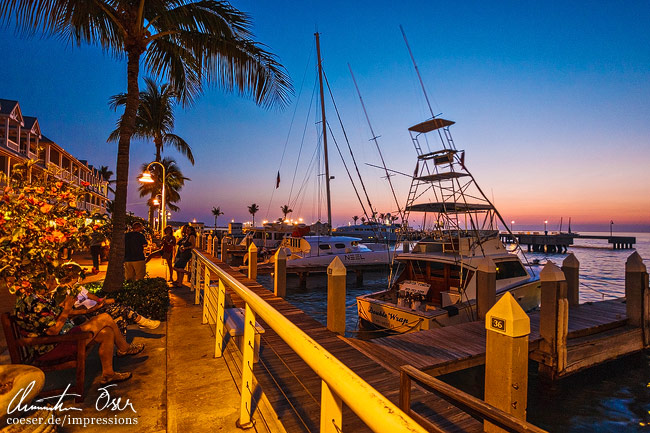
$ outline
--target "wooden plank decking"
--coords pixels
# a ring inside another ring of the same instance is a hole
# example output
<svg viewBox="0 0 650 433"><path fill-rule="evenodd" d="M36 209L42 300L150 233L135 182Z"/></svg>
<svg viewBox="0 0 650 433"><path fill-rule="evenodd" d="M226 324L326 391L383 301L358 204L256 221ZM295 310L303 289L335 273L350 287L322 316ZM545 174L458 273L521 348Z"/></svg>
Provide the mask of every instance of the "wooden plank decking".
<svg viewBox="0 0 650 433"><path fill-rule="evenodd" d="M348 340L352 344L387 368L398 371L401 365L408 364L435 376L460 370L470 367L484 364L486 336L484 321L477 321L449 327L392 336L365 341L357 340ZM611 353L617 356L644 348L639 333L626 328L626 306L623 298L600 302L587 303L570 307L568 329L568 362L574 365L570 373L589 366L581 360L599 338L617 339L624 338L626 342L626 349L624 353ZM531 333L529 337L529 350L534 360L541 338L539 334L539 312L532 312L530 316Z"/></svg>
<svg viewBox="0 0 650 433"><path fill-rule="evenodd" d="M320 428L320 400L321 380L270 327L258 318L267 331L262 336L260 360L254 367L254 374L264 393L276 412L286 430L290 432L317 432ZM387 368L374 360L349 343L349 340L327 330L326 327L283 299L277 297L271 292L254 281L250 280L236 270L211 257L211 260L266 301L372 386L398 405L400 381L398 372ZM482 423L441 398L416 388L411 393L412 406L416 411L447 432L483 432ZM346 407L343 416L344 431L362 432L370 430ZM243 307L243 301L237 296L229 291L232 300L236 306Z"/></svg>

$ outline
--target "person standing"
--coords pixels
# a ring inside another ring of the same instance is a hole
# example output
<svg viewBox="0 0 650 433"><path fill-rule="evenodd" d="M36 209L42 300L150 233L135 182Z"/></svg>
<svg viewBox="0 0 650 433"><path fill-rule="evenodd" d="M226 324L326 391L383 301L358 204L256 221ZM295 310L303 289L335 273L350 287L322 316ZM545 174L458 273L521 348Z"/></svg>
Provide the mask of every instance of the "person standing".
<svg viewBox="0 0 650 433"><path fill-rule="evenodd" d="M178 243L178 249L174 265L174 269L177 274L177 279L171 284L175 287L181 287L184 279L184 275L190 273L185 268L192 256L192 251L195 246L196 238L196 232L194 228L186 224L182 229L182 238Z"/></svg>
<svg viewBox="0 0 650 433"><path fill-rule="evenodd" d="M102 246L106 239L105 235L101 231L101 227L96 228L90 236L90 240L89 245L93 263L92 274L96 274L99 273L99 269L101 254Z"/></svg>
<svg viewBox="0 0 650 433"><path fill-rule="evenodd" d="M144 279L146 271L146 265L145 261L144 248L147 244L147 241L142 232L144 228L140 222L135 222L132 226L132 231L125 233L125 254L124 259L125 279L128 281L135 281Z"/></svg>
<svg viewBox="0 0 650 433"><path fill-rule="evenodd" d="M173 229L170 225L164 228L164 235L162 239L162 246L160 250L155 251L148 256L146 260L147 264L153 257L161 256L166 262L169 270L169 282L173 281L173 264L172 260L174 255L174 251L176 243L176 240L173 234Z"/></svg>

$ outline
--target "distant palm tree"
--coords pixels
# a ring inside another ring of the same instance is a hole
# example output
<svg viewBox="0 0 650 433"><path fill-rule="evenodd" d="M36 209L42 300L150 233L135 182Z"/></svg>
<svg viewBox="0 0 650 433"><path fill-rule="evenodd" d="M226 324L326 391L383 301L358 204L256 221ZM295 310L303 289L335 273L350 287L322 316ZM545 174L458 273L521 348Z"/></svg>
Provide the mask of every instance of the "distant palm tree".
<svg viewBox="0 0 650 433"><path fill-rule="evenodd" d="M114 194L115 190L110 186L111 184L115 183L115 180L110 178L112 177L114 173L110 170L108 166L101 166L98 170L99 174L108 184L108 190Z"/></svg>
<svg viewBox="0 0 650 433"><path fill-rule="evenodd" d="M290 205L285 205L281 206L281 211L283 214L283 220L286 220L288 214L293 212L292 208L291 210L289 206Z"/></svg>
<svg viewBox="0 0 650 433"><path fill-rule="evenodd" d="M183 104L189 104L200 94L204 83L220 85L224 90L253 98L257 104L267 107L285 106L292 91L290 81L284 69L273 56L252 40L250 17L224 1L182 0L137 1L129 0L14 0L0 2L0 24L15 21L17 29L27 34L57 35L71 44L80 45L84 43L99 45L107 52L126 63L127 97L121 123L116 166L116 181L111 246L108 267L103 289L107 291L121 290L123 279L124 235L125 230L131 137L135 132L139 98L139 76L141 67L165 79L178 94Z"/></svg>
<svg viewBox="0 0 650 433"><path fill-rule="evenodd" d="M186 181L191 180L183 175L182 171L173 158L164 157L160 162L165 168L165 204L168 210L178 212L179 207L174 204L181 201L180 192ZM162 175L162 171L158 165L152 165L150 169L154 183L141 183L138 189L141 198L148 195L154 198L162 193L162 185L161 181ZM150 206L149 215L149 221L152 226L153 220L153 214L155 207L153 204L153 199L149 198L148 205ZM143 171L147 168L147 163L141 165Z"/></svg>
<svg viewBox="0 0 650 433"><path fill-rule="evenodd" d="M366 220L366 218L365 217L361 217L361 221L363 224Z"/></svg>
<svg viewBox="0 0 650 433"><path fill-rule="evenodd" d="M174 108L178 100L178 95L167 83L159 86L153 78L145 78L146 90L140 92L140 102L137 113L135 130L133 137L145 139L153 139L155 147L155 161L161 161L164 145L172 145L194 165L195 161L190 145L181 137L173 133L175 120L174 115ZM110 107L115 110L119 107L126 104L127 94L121 93L110 98ZM119 141L121 117L117 127L109 136L109 141Z"/></svg>
<svg viewBox="0 0 650 433"><path fill-rule="evenodd" d="M355 216L352 217L354 223L356 226L358 219L359 221L359 217L355 215Z"/></svg>
<svg viewBox="0 0 650 433"><path fill-rule="evenodd" d="M225 214L221 211L220 207L213 207L211 212L214 216L214 226L216 230L217 224L218 215L219 216Z"/></svg>
<svg viewBox="0 0 650 433"><path fill-rule="evenodd" d="M259 210L259 206L255 203L254 203L247 207L249 212L252 216L252 226L255 226L255 212L256 214Z"/></svg>
<svg viewBox="0 0 650 433"><path fill-rule="evenodd" d="M379 221L382 223L384 223L385 219L385 214L383 213L379 213Z"/></svg>

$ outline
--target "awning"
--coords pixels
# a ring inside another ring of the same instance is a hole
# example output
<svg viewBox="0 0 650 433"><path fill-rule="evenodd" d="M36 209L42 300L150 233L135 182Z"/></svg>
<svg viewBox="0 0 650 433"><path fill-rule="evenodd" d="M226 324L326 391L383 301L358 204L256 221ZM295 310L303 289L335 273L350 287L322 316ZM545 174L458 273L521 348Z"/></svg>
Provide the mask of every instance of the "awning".
<svg viewBox="0 0 650 433"><path fill-rule="evenodd" d="M409 128L409 131L412 131L420 133L424 133L452 125L456 122L447 120L440 118L435 118L430 120L420 123Z"/></svg>
<svg viewBox="0 0 650 433"><path fill-rule="evenodd" d="M494 207L488 204L470 203L457 203L451 202L447 203L439 202L434 202L432 203L425 203L415 204L406 208L407 211L418 212L456 213L465 212L490 210Z"/></svg>

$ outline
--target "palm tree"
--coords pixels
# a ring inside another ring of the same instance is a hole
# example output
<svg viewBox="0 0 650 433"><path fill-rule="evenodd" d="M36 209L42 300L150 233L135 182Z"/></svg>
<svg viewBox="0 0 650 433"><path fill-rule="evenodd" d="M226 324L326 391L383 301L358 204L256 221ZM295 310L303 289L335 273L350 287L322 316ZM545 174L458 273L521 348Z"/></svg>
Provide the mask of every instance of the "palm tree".
<svg viewBox="0 0 650 433"><path fill-rule="evenodd" d="M259 206L255 203L254 203L247 207L249 212L252 216L252 225L254 228L255 224L255 212L256 214L259 210Z"/></svg>
<svg viewBox="0 0 650 433"><path fill-rule="evenodd" d="M218 216L225 214L221 211L220 207L213 207L212 209L212 213L214 216L214 226L216 231L217 226L217 222Z"/></svg>
<svg viewBox="0 0 650 433"><path fill-rule="evenodd" d="M293 212L292 208L291 210L289 206L290 205L285 205L281 206L281 211L283 214L283 220L286 220L288 214Z"/></svg>
<svg viewBox="0 0 650 433"><path fill-rule="evenodd" d="M192 180L184 176L176 161L172 158L165 157L160 162L165 168L165 204L167 209L178 213L179 207L174 204L181 200L180 191L183 188L185 181ZM152 165L150 169L154 183L141 183L138 189L140 197L150 196L154 198L162 193L162 185L161 181L162 175L162 171L158 165ZM148 201L149 209L149 222L152 227L154 207L153 200L151 197ZM142 164L142 171L146 170L148 163Z"/></svg>
<svg viewBox="0 0 650 433"><path fill-rule="evenodd" d="M354 223L356 226L358 219L359 221L359 217L355 215L355 216L352 217Z"/></svg>
<svg viewBox="0 0 650 433"><path fill-rule="evenodd" d="M167 83L159 86L153 78L145 78L146 90L140 92L140 102L137 113L134 138L153 139L155 147L155 161L160 161L164 145L172 145L194 165L195 161L191 148L185 140L177 135L172 133L175 121L174 114L174 107L178 99L176 92ZM126 104L127 94L121 93L110 98L110 107L114 110ZM121 120L120 118L117 128L109 135L109 141L118 141L120 132L119 127Z"/></svg>
<svg viewBox="0 0 650 433"><path fill-rule="evenodd" d="M293 90L288 76L273 54L263 49L252 38L250 17L223 1L188 0L164 0L152 1L138 0L14 0L0 2L0 22L9 23L15 19L17 30L32 35L39 33L60 36L79 46L85 43L98 45L117 58L126 60L127 93L120 125L116 168L117 166L112 241L104 290L113 291L121 289L123 278L124 236L128 185L130 140L135 132L139 98L139 78L141 66L156 76L163 77L179 96L181 103L187 105L200 95L204 83L220 86L224 90L253 98L257 104L266 107L285 107Z"/></svg>
<svg viewBox="0 0 650 433"><path fill-rule="evenodd" d="M99 174L108 184L108 190L114 194L115 190L109 185L114 184L115 180L110 178L115 174L110 170L108 166L101 166L98 170Z"/></svg>

